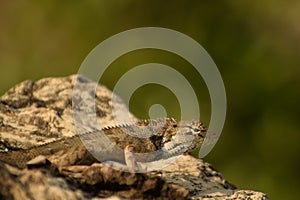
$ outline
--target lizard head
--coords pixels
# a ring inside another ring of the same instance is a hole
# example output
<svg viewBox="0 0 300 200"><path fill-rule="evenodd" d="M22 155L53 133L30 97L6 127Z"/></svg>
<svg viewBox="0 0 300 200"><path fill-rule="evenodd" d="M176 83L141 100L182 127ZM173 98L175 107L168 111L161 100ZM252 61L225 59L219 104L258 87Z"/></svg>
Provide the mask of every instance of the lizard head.
<svg viewBox="0 0 300 200"><path fill-rule="evenodd" d="M207 128L202 122L198 121L181 121L179 127L180 125L179 130L180 132L188 137L193 136L194 139L193 140L188 149L189 150L191 151L200 148L206 136L207 130Z"/></svg>
<svg viewBox="0 0 300 200"><path fill-rule="evenodd" d="M167 119L166 122L166 129L163 133L163 135L161 143L165 146L168 151L180 152L185 151L192 151L200 148L206 136L207 128L202 122L194 120L177 122L176 120L172 119Z"/></svg>

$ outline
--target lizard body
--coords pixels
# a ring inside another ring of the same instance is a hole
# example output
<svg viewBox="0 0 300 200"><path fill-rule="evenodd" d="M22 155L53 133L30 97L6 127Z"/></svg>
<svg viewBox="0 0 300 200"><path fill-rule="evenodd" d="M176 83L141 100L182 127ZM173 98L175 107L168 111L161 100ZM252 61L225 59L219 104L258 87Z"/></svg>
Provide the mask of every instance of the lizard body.
<svg viewBox="0 0 300 200"><path fill-rule="evenodd" d="M67 166L77 164L90 164L100 160L116 161L120 163L127 163L126 156L126 152L125 155L123 149L136 153L148 153L163 149L163 152L168 152L167 156L179 155L185 152L199 148L200 148L206 135L207 130L203 123L196 121L187 121L177 122L175 119L168 119L138 121L137 123L105 127L100 131L96 130L78 135L69 138L65 138L52 142L28 149L4 152L0 152L0 161L2 161L20 168L25 168L28 161L40 155L44 155L53 163L58 166ZM120 148L112 149L108 147L104 151L95 140L100 133L100 132L105 134L106 137L115 145ZM102 157L100 158L95 158L93 152L93 151ZM159 157L156 159L163 159L163 157Z"/></svg>

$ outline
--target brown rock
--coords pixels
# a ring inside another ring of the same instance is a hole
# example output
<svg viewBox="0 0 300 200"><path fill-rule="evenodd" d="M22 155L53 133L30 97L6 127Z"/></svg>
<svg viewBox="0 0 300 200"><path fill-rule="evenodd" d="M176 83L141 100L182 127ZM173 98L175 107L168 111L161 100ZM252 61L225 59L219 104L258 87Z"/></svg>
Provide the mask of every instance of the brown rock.
<svg viewBox="0 0 300 200"><path fill-rule="evenodd" d="M184 199L188 198L197 199L247 199L252 200L267 199L266 195L259 192L244 190L240 190L225 180L222 174L213 169L211 165L193 157L185 155L169 166L159 171L147 174L139 174L117 171L98 162L89 166L70 166L54 171L47 167L47 162L43 159L33 160L31 164L38 163L35 168L20 170L0 161L0 199L98 199L105 198L114 199L127 198L176 199ZM12 88L0 98L0 152L30 148L62 138L69 137L76 133L72 113L71 99L73 87L76 75L62 78L45 78L36 82L30 81L25 81ZM97 121L103 125L114 125L111 109L111 92L103 86L99 85L96 90L95 95ZM119 113L128 112L119 99L117 106ZM79 78L87 85L96 85L81 77Z"/></svg>

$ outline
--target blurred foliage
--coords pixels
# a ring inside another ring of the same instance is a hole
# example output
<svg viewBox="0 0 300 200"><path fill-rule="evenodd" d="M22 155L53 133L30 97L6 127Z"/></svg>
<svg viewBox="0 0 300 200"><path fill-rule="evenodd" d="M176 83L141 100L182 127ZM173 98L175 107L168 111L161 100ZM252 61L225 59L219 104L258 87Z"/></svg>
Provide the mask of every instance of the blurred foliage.
<svg viewBox="0 0 300 200"><path fill-rule="evenodd" d="M106 38L125 30L138 27L155 26L170 28L188 35L200 43L210 54L221 72L227 92L228 104L226 124L220 139L214 149L205 159L213 164L229 180L241 188L253 189L265 192L273 199L299 199L300 159L299 153L300 107L299 83L300 71L300 34L299 17L300 1L293 0L287 1L272 0L252 1L241 1L233 0L216 2L212 1L169 1L108 0L64 1L51 0L39 1L16 1L0 0L0 93L2 94L20 81L27 79L37 80L43 77L56 76L64 76L76 73L82 61L93 48ZM210 113L210 105L208 92L204 84L185 61L173 55L157 50L142 50L126 54L113 63L101 81L112 89L119 77L134 66L150 62L161 62L177 69L188 78L197 93L201 106L201 118L208 124ZM156 85L152 86L147 85L139 89L134 93L130 102L130 108L138 117L148 117L148 110L152 104L160 103L165 106L168 115L180 116L178 104L172 93L165 88Z"/></svg>

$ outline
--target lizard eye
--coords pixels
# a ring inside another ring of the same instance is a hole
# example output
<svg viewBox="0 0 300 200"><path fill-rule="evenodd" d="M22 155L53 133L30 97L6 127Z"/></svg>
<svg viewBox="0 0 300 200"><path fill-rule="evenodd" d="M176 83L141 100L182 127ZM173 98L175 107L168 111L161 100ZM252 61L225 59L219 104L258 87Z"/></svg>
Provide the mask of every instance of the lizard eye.
<svg viewBox="0 0 300 200"><path fill-rule="evenodd" d="M198 132L201 131L197 128L194 128L193 130L194 132Z"/></svg>

